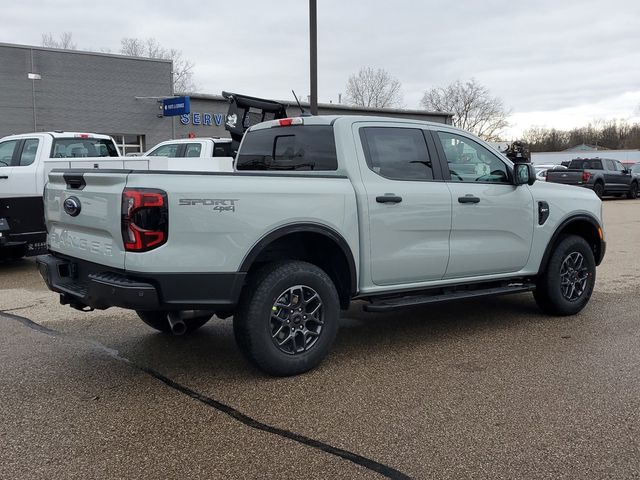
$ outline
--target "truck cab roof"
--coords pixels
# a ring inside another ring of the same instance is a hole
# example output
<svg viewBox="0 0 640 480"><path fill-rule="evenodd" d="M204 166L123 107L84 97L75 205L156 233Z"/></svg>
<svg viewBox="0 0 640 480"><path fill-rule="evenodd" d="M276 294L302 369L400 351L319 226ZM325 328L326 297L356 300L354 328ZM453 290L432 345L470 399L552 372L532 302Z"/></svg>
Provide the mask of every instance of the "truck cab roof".
<svg viewBox="0 0 640 480"><path fill-rule="evenodd" d="M215 143L227 143L231 142L231 138L225 137L195 137L193 138L185 138L169 140L164 141L157 144L158 145L168 143L189 143L201 141L212 141Z"/></svg>
<svg viewBox="0 0 640 480"><path fill-rule="evenodd" d="M53 138L89 138L110 139L111 137L107 135L103 134L84 132L55 131L50 131L48 132L37 132L11 135L3 138L8 139L10 138L15 139L24 138L38 136L43 136L47 135Z"/></svg>
<svg viewBox="0 0 640 480"><path fill-rule="evenodd" d="M451 128L451 126L446 124L421 120L392 117L360 115L320 115L318 116L297 116L278 119L263 122L250 127L247 131L253 131L278 126L301 125L332 125L339 121L351 121L351 123L366 121L369 122L389 122L403 124L419 124L427 126L435 126L439 128Z"/></svg>

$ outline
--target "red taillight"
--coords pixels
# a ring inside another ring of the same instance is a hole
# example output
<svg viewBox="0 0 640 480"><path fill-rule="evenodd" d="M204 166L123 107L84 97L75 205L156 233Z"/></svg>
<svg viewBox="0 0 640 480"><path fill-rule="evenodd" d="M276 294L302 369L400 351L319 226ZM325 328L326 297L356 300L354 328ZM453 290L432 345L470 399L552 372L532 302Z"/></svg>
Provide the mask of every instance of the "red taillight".
<svg viewBox="0 0 640 480"><path fill-rule="evenodd" d="M133 252L144 252L158 247L166 242L168 234L168 209L166 192L157 189L135 188L125 188L122 195L122 234L125 250Z"/></svg>
<svg viewBox="0 0 640 480"><path fill-rule="evenodd" d="M586 183L587 182L589 181L591 174L587 171L583 171L582 176L582 182Z"/></svg>

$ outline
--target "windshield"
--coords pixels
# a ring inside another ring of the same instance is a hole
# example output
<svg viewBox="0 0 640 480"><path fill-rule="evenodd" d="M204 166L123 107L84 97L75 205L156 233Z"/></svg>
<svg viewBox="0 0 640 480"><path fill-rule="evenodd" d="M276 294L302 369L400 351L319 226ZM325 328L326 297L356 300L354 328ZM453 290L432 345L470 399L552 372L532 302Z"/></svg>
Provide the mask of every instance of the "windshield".
<svg viewBox="0 0 640 480"><path fill-rule="evenodd" d="M51 158L71 158L94 157L115 157L119 156L118 152L113 142L109 139L85 138L61 138L54 139L51 154Z"/></svg>

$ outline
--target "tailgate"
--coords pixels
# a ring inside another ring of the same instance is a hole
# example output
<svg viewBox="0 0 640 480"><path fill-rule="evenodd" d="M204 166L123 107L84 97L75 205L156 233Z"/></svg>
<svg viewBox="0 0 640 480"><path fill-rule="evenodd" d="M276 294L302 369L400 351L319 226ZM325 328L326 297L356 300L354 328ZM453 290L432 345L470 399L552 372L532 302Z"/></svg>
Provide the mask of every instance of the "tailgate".
<svg viewBox="0 0 640 480"><path fill-rule="evenodd" d="M581 170L553 170L549 169L551 170L547 170L547 174L546 178L547 182L559 183L563 184L578 185L583 183L582 179L583 171Z"/></svg>
<svg viewBox="0 0 640 480"><path fill-rule="evenodd" d="M54 171L49 174L49 181L45 190L44 205L49 247L51 251L116 268L124 268L125 255L121 231L121 204L122 192L126 184L128 171L115 172L101 171L72 171L60 172Z"/></svg>

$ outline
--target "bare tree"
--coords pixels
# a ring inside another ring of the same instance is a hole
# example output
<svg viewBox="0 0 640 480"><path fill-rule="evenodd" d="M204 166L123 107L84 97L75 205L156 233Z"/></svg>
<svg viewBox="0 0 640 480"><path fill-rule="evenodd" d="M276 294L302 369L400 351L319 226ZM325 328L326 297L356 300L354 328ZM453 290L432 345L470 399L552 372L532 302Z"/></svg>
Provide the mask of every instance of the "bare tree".
<svg viewBox="0 0 640 480"><path fill-rule="evenodd" d="M179 92L183 93L196 91L197 87L193 79L193 71L194 65L190 60L183 58L181 50L164 48L156 39L152 38L143 39L139 38L122 38L119 53L130 56L171 60L173 64L172 70L174 87L174 92Z"/></svg>
<svg viewBox="0 0 640 480"><path fill-rule="evenodd" d="M352 74L348 79L345 90L347 103L357 106L379 108L398 107L402 106L402 99L401 84L399 80L393 77L390 73L383 69L374 69L370 67L364 67L356 74Z"/></svg>
<svg viewBox="0 0 640 480"><path fill-rule="evenodd" d="M453 125L475 134L486 140L498 140L502 130L509 125L508 118L510 111L506 110L502 101L499 97L492 96L489 90L473 79L464 83L457 81L445 87L435 87L425 91L421 104L425 109L440 112L446 112L453 113Z"/></svg>
<svg viewBox="0 0 640 480"><path fill-rule="evenodd" d="M56 48L72 50L76 50L77 46L75 42L73 42L73 36L71 32L62 32L56 39L51 32L41 34L41 43L43 47Z"/></svg>

